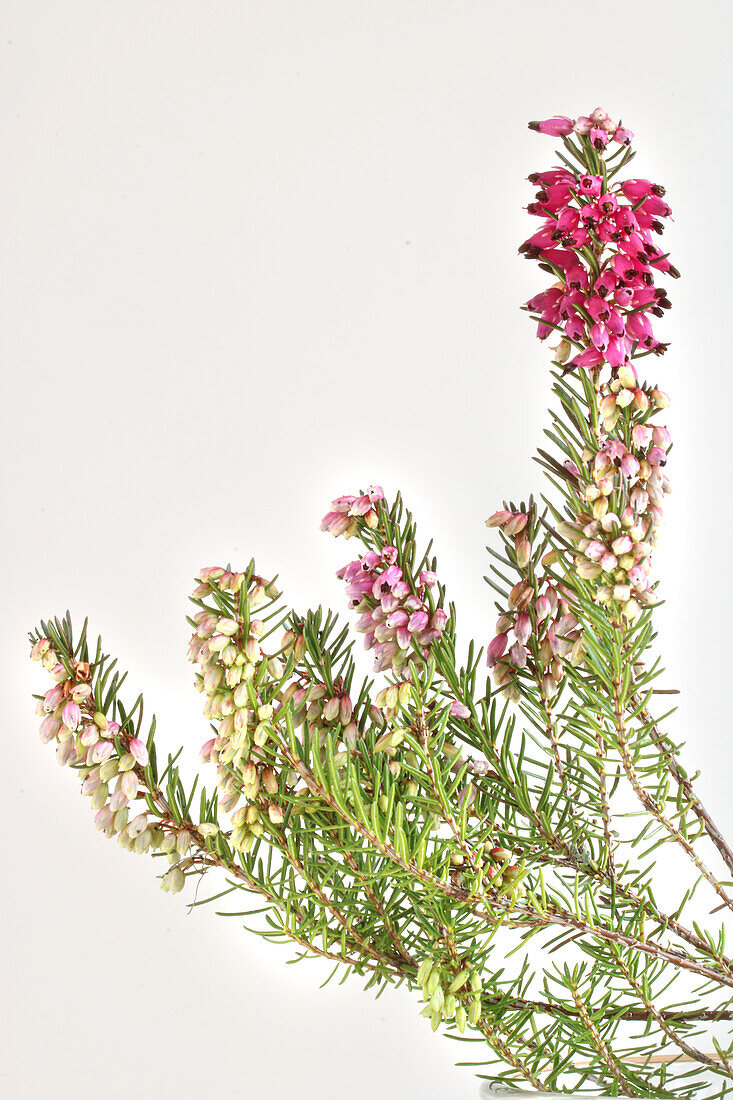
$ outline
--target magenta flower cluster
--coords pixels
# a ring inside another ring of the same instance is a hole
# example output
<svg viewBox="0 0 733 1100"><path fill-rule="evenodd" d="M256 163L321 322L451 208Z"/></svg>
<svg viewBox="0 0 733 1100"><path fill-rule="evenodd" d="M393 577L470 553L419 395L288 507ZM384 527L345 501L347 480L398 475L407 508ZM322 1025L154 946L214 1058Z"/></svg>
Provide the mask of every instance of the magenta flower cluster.
<svg viewBox="0 0 733 1100"><path fill-rule="evenodd" d="M397 548L385 545L380 553L371 551L339 570L338 576L346 582L346 591L351 605L359 614L356 624L357 630L364 634L365 649L374 649L376 671L393 670L398 673L414 654L414 647L425 656L429 644L441 636L447 623L447 613L441 608L432 611L424 596L436 583L435 573L427 570L421 570L416 587L409 583L397 561Z"/></svg>
<svg viewBox="0 0 733 1100"><path fill-rule="evenodd" d="M351 607L359 613L356 625L358 631L364 634L365 649L374 651L376 671L401 671L416 652L425 656L431 643L442 635L448 620L446 612L441 607L435 608L425 594L436 585L437 578L431 570L421 569L416 584L400 562L397 548L375 539L377 547L340 569L337 575L346 582L346 591ZM381 486L372 486L367 493L337 497L321 523L321 529L337 536L349 537L358 530L361 523L374 532L379 528L379 508L384 496Z"/></svg>
<svg viewBox="0 0 733 1100"><path fill-rule="evenodd" d="M561 167L529 176L540 189L527 211L544 219L541 229L528 238L519 249L529 258L538 259L559 277L556 284L528 301L527 308L539 317L538 336L543 340L553 331L562 330L578 351L570 363L585 368L622 367L638 349L662 354L666 347L655 338L650 316L660 317L670 303L664 290L653 285L656 272L679 276L664 251L654 243L653 234L663 233L663 220L672 212L662 197L665 189L644 179L631 179L613 185L601 162L599 172L592 174Z"/></svg>
<svg viewBox="0 0 733 1100"><path fill-rule="evenodd" d="M666 394L638 379L636 363L643 355L664 353L666 346L658 341L651 322L671 306L665 290L654 283L658 272L679 276L666 255L654 242L671 210L663 198L664 188L645 179L616 180L615 158L627 156L622 148L611 154L609 142L626 147L634 136L600 109L575 120L561 116L530 124L530 128L562 138L579 165L562 156L563 165L528 177L539 189L527 211L543 219L543 225L519 249L556 277L555 283L525 305L538 322L538 338L559 332L554 362L566 372L581 369L591 376L595 407L591 417L589 439L578 463L566 460L571 515L558 524L558 534L573 546L572 573L590 586L592 597L631 623L654 598L650 561L662 515L663 497L670 487L664 470L671 441L668 429L650 421L654 413L668 405ZM510 593L508 613L500 618L488 657L498 683L511 689L517 671L532 665L542 677L543 694L550 692L549 675L559 684L562 658L580 659L582 643L560 590L555 591L557 625L551 638L545 596L553 597L530 565L533 552L522 513L498 512L488 522L503 529L523 578ZM525 635L536 643L533 657L526 648ZM552 660L536 662L541 651Z"/></svg>

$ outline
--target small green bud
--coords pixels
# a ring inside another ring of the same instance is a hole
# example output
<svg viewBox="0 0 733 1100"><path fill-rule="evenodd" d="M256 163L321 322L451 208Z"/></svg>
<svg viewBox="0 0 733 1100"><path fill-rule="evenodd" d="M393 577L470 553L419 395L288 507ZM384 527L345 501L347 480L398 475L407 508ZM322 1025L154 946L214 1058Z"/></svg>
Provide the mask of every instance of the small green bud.
<svg viewBox="0 0 733 1100"><path fill-rule="evenodd" d="M417 979L418 984L422 986L425 985L430 975L434 965L434 963L432 959L428 957L423 960L418 968Z"/></svg>
<svg viewBox="0 0 733 1100"><path fill-rule="evenodd" d="M449 989L450 993L455 993L463 987L470 977L470 972L467 968L458 973L450 984Z"/></svg>

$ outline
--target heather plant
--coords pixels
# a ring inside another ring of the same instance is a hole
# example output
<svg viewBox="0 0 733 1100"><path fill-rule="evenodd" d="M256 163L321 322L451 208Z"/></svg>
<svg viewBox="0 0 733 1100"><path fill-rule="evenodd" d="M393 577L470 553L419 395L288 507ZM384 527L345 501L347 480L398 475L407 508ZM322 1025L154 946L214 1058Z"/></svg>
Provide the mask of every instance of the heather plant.
<svg viewBox="0 0 733 1100"><path fill-rule="evenodd" d="M380 992L389 984L409 986L430 1026L463 1041L477 1073L505 1086L643 1096L721 1096L730 1088L733 962L726 952L724 917L733 906L733 851L701 801L666 726L664 673L655 650L654 612L660 598L650 563L662 520L670 437L659 416L669 400L641 371L665 351L652 326L671 304L658 279L678 275L658 241L670 212L662 186L622 175L634 156L630 131L597 110L576 120L559 116L529 126L560 139L557 166L529 177L537 193L527 209L540 225L519 250L552 279L526 306L542 341L554 334L551 419L537 457L548 482L547 496L505 505L491 516L490 576L499 614L493 635L459 649L456 614L429 544L423 545L399 493L390 504L378 486L334 500L321 527L360 548L340 573L356 628L374 659L374 678L357 677L349 631L331 611L289 611L270 576L220 567L201 570L192 593L190 657L211 733L200 754L215 787L185 786L175 756L159 752L155 721L144 727L142 697L127 705L117 665L83 629L75 638L69 616L44 623L31 635L32 651L54 680L38 703L42 740L55 743L59 762L75 768L101 834L157 861L162 888L174 894L193 884L191 905L216 903L241 917L243 893L253 896L259 935L293 944L298 957L320 956Z"/></svg>

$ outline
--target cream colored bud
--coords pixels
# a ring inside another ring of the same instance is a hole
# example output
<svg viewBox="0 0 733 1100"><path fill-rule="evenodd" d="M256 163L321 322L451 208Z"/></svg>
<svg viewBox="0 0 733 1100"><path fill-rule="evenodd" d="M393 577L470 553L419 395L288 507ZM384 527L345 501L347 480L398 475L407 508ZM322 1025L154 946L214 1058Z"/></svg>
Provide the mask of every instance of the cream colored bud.
<svg viewBox="0 0 733 1100"><path fill-rule="evenodd" d="M270 803L268 806L268 815L270 822L274 825L282 824L284 817L284 812L282 808L274 803Z"/></svg>
<svg viewBox="0 0 733 1100"><path fill-rule="evenodd" d="M100 777L103 782L107 782L118 774L119 768L119 761L117 757L112 757L98 766Z"/></svg>
<svg viewBox="0 0 733 1100"><path fill-rule="evenodd" d="M255 744L259 747L263 747L267 742L271 732L271 728L268 723L264 722L258 724L254 732L253 739Z"/></svg>
<svg viewBox="0 0 733 1100"><path fill-rule="evenodd" d="M235 620L231 618L220 618L217 623L217 629L219 633L228 637L233 637L239 629L239 623Z"/></svg>
<svg viewBox="0 0 733 1100"><path fill-rule="evenodd" d="M633 369L628 364L624 364L618 369L617 376L621 386L634 389L636 388L637 383Z"/></svg>
<svg viewBox="0 0 733 1100"><path fill-rule="evenodd" d="M170 869L163 877L161 884L161 888L166 892L175 894L183 890L185 883L185 876L183 872L179 867L175 866Z"/></svg>
<svg viewBox="0 0 733 1100"><path fill-rule="evenodd" d="M273 768L269 765L263 768L261 778L263 787L267 794L273 795L278 793L279 786L277 776Z"/></svg>
<svg viewBox="0 0 733 1100"><path fill-rule="evenodd" d="M151 830L146 829L136 838L135 842L134 849L137 854L145 854L149 849L151 844L152 836Z"/></svg>

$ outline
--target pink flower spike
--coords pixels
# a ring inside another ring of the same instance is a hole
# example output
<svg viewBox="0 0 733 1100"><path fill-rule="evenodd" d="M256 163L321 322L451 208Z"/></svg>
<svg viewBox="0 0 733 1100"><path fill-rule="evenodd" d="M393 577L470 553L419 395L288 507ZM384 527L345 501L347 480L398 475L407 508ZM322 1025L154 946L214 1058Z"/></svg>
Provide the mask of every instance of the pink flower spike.
<svg viewBox="0 0 733 1100"><path fill-rule="evenodd" d="M529 129L538 132L551 136L560 136L569 135L573 130L575 124L573 120L565 116L556 116L551 118L539 121L533 121L528 123Z"/></svg>
<svg viewBox="0 0 733 1100"><path fill-rule="evenodd" d="M130 740L129 745L129 750L132 755L140 766L145 767L148 763L148 752L144 743L140 739L135 737Z"/></svg>
<svg viewBox="0 0 733 1100"><path fill-rule="evenodd" d="M464 704L457 700L454 700L451 705L449 713L451 717L456 717L464 719L468 719L471 714L470 709Z"/></svg>

